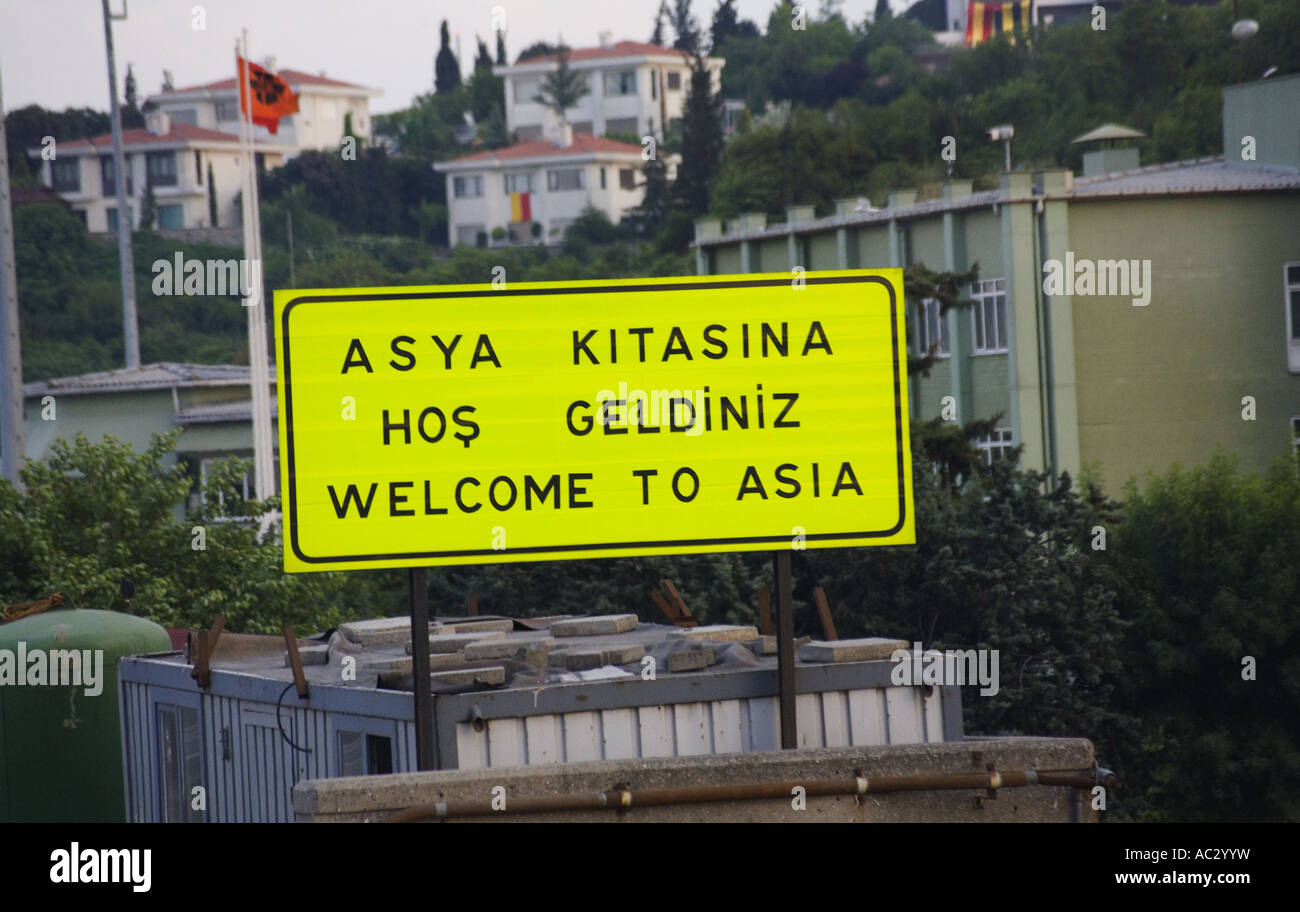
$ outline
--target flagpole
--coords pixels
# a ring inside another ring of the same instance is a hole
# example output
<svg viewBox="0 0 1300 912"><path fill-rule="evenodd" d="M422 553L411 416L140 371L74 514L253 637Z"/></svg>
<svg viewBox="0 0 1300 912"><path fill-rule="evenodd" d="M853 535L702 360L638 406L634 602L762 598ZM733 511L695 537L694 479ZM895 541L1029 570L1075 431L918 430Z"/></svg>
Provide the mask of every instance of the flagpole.
<svg viewBox="0 0 1300 912"><path fill-rule="evenodd" d="M242 32L242 58L244 62L242 77L237 82L240 99L240 135L245 179L242 203L244 245L249 277L248 295L243 302L248 312L250 376L255 476L255 496L261 501L273 496L275 490L274 461L271 431L269 387L270 382L263 301L262 257L254 127L252 120L253 104L247 30ZM261 531L264 535L273 516L264 516Z"/></svg>

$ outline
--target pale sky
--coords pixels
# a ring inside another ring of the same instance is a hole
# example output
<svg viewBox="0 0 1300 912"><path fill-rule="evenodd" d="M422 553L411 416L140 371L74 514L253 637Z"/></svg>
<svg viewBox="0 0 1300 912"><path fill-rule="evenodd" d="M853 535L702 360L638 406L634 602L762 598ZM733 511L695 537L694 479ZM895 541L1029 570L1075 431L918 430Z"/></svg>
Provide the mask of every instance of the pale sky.
<svg viewBox="0 0 1300 912"><path fill-rule="evenodd" d="M360 0L210 0L204 3L206 30L193 29L194 0L109 0L115 13L126 3L129 17L113 24L120 94L128 61L133 64L141 98L160 90L163 69L171 69L177 87L217 80L233 73L233 43L241 28L249 28L252 59L275 55L278 65L383 89L383 95L371 102L374 113L406 108L415 94L431 90L441 19L461 35L463 71L472 66L476 31L496 53L491 39L493 8L504 10L509 60L529 44L562 36L571 47L596 45L600 31L611 31L615 39L649 40L659 0ZM101 0L0 0L0 74L6 111L35 103L51 109L86 106L106 111L108 94ZM775 0L738 0L739 15L764 27ZM862 22L874 10L875 0L844 0L840 8L850 23ZM702 27L707 28L718 0L693 0L693 10ZM906 8L903 0L891 0L896 11ZM812 0L810 10L817 10L821 0Z"/></svg>

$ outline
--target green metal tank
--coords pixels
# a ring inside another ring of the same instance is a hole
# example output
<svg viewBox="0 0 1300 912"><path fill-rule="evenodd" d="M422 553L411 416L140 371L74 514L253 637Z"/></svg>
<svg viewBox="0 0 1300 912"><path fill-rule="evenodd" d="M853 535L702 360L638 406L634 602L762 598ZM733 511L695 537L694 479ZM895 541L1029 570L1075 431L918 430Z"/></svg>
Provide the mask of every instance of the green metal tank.
<svg viewBox="0 0 1300 912"><path fill-rule="evenodd" d="M164 628L148 620L107 610L52 610L0 626L0 822L119 822L125 819L117 662L120 656L171 651L171 641Z"/></svg>

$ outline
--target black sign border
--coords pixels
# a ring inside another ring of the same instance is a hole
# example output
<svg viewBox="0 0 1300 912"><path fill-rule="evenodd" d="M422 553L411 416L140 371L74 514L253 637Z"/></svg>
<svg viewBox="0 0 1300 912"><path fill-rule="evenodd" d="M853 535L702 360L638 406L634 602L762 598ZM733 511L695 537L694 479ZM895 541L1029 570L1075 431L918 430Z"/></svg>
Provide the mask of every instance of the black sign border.
<svg viewBox="0 0 1300 912"><path fill-rule="evenodd" d="M411 560L502 555L503 551L490 548L479 549L320 557L306 556L299 547L296 511L296 477L293 430L292 381L288 320L291 309L300 304L342 301L434 300L444 298L470 298L618 292L650 292L784 286L792 284L790 278L687 282L656 284L592 286L444 292L429 291L374 294L301 295L287 301L281 314L280 327L283 352L284 397L287 445L289 538L294 554L304 563L329 564L365 561ZM888 530L806 534L806 540L819 541L891 537L904 526L906 518L906 491L903 452L897 300L893 286L881 276L808 276L803 279L807 285L866 283L881 284L889 294L899 506L899 517L895 525ZM761 536L536 546L507 549L505 553L548 553L616 551L632 549L789 542L790 534ZM627 556L592 553L592 558Z"/></svg>

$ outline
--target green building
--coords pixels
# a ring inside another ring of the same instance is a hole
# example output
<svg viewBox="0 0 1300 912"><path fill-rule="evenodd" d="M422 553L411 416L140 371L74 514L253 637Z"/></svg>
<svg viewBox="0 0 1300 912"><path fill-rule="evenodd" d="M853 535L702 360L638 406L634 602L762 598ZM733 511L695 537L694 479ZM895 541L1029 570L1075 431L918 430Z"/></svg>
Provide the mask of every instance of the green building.
<svg viewBox="0 0 1300 912"><path fill-rule="evenodd" d="M911 307L906 317L911 351L935 349L939 357L929 376L910 379L912 418L968 420L1003 415L997 431L979 443L991 461L1021 443L1025 466L1077 474L1084 465L1094 469L1112 494L1130 477L1206 460L1218 446L1239 455L1244 468L1257 469L1300 446L1300 139L1295 113L1300 110L1299 75L1224 89L1224 156L1138 168L1137 150L1113 148L1086 156L1083 176L1060 170L1006 172L997 190L974 192L970 181L950 180L936 199L918 200L916 191L895 191L880 210L863 199L841 200L835 213L817 217L811 206L790 207L785 223L769 224L765 214L745 214L725 226L714 217L696 223L697 272L704 274L925 266L960 272L979 264L973 309L940 315L934 301Z"/></svg>
<svg viewBox="0 0 1300 912"><path fill-rule="evenodd" d="M45 461L56 438L72 439L80 431L94 444L111 434L141 452L147 448L153 434L184 429L176 449L167 459L168 466L183 460L195 480L195 495L212 461L232 455L251 460L253 451L249 370L248 366L160 363L25 384L24 390L26 417L26 459ZM276 406L273 369L271 375L272 440L278 440L275 430ZM252 469L245 478L246 496L254 494Z"/></svg>

